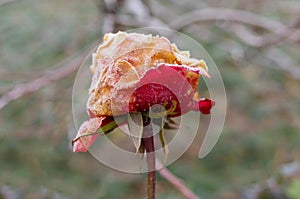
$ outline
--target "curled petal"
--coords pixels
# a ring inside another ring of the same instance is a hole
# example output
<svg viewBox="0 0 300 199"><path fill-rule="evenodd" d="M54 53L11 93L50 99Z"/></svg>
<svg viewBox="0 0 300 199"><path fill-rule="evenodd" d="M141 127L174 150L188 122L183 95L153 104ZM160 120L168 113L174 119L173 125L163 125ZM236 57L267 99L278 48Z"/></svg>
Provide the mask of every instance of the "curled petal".
<svg viewBox="0 0 300 199"><path fill-rule="evenodd" d="M80 138L80 139L74 142L73 147L73 152L86 152L90 146L94 143L97 138L98 138L99 134L95 134L93 135L92 135Z"/></svg>
<svg viewBox="0 0 300 199"><path fill-rule="evenodd" d="M95 141L100 134L99 130L110 123L114 121L112 117L102 116L104 117L99 117L91 118L83 123L80 127L75 139L72 141L73 149L74 152L86 152L88 149Z"/></svg>

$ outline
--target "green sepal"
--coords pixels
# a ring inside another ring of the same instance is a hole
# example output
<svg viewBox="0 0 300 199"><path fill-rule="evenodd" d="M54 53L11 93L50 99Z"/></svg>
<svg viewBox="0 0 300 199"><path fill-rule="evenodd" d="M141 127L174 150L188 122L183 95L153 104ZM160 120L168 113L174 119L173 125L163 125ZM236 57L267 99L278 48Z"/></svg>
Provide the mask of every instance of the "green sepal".
<svg viewBox="0 0 300 199"><path fill-rule="evenodd" d="M143 119L142 114L143 113L139 112L128 113L128 125L130 136L132 139L134 143L136 149L136 153L138 153L140 150L142 137L143 135Z"/></svg>
<svg viewBox="0 0 300 199"><path fill-rule="evenodd" d="M160 141L163 149L164 157L164 163L166 163L169 151L168 146L166 143L166 141L164 133L164 123L162 120L162 124L161 129L159 133ZM161 119L164 120L164 118Z"/></svg>

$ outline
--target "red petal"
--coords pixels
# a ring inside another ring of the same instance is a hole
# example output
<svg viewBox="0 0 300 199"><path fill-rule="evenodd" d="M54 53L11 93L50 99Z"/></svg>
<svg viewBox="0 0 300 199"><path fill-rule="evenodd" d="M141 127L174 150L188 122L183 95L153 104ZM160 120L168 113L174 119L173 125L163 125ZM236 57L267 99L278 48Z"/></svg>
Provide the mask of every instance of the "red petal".
<svg viewBox="0 0 300 199"><path fill-rule="evenodd" d="M193 97L196 91L198 84L199 74L200 72L196 69L191 69L193 68L178 65L160 64L157 68L153 68L147 71L145 75L141 79L138 85L138 87L133 94L133 96L129 106L129 111L146 111L152 106L156 104L165 105L165 109L168 109L173 106L175 101L176 107L172 116L177 116L185 113L193 109L194 102L193 101Z"/></svg>
<svg viewBox="0 0 300 199"><path fill-rule="evenodd" d="M113 119L112 117L104 116L102 117L98 117L92 118L87 121L84 122L80 127L76 137L74 140L76 140L73 144L73 151L76 152L86 152L90 146L94 143L99 135L100 134L96 134L79 138L77 141L76 138L88 133L93 133L97 131L100 128L104 126L113 121Z"/></svg>

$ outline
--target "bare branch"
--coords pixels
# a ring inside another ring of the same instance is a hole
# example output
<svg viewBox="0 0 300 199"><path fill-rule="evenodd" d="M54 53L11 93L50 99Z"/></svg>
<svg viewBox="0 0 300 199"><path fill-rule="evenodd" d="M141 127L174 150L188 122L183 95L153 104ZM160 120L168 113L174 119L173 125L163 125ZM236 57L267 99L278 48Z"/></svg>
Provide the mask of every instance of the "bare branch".
<svg viewBox="0 0 300 199"><path fill-rule="evenodd" d="M297 30L290 28L290 31L286 31L285 34L278 35L270 34L264 36L260 36L256 34L251 32L245 27L238 24L232 24L230 29L226 30L223 28L226 32L231 32L243 42L248 45L250 46L264 48L269 47L274 45L278 45L278 44L286 41L287 42L296 42L300 41L300 29L298 30Z"/></svg>
<svg viewBox="0 0 300 199"><path fill-rule="evenodd" d="M1 96L0 101L0 110L2 109L11 102L27 94L34 92L47 85L51 83L69 75L76 71L80 65L82 61L91 50L91 47L93 47L97 44L94 42L86 49L83 52L77 53L74 55L69 57L58 64L53 71L47 72L45 72L42 76L35 79L27 83L23 84L17 85L11 90L5 94Z"/></svg>
<svg viewBox="0 0 300 199"><path fill-rule="evenodd" d="M294 60L293 60L287 55L282 51L277 48L273 48L265 51L265 53L264 53L267 58L276 63L278 67L279 67L283 70L289 72L291 75L300 80L300 67L295 64Z"/></svg>
<svg viewBox="0 0 300 199"><path fill-rule="evenodd" d="M207 8L193 11L178 18L172 22L171 21L170 27L179 30L191 24L201 21L206 21L225 20L229 21L242 23L253 26L262 28L268 30L277 34L282 34L289 30L285 25L277 21L258 15L251 13L251 12L234 9L218 8Z"/></svg>
<svg viewBox="0 0 300 199"><path fill-rule="evenodd" d="M158 171L162 177L163 177L170 183L179 191L181 192L183 196L184 196L188 199L202 199L196 195L184 184L182 182L178 177L173 174L166 168L157 160L156 163L159 168L162 168L159 170Z"/></svg>
<svg viewBox="0 0 300 199"><path fill-rule="evenodd" d="M258 64L258 65L262 65L273 69L276 68L288 73L296 79L300 80L300 67L295 60L279 48L275 46L273 48L269 47L261 49L249 49L251 53L251 62L254 62ZM221 44L219 46L222 50L226 51L231 48L231 53L234 53L233 50L237 51L238 54L232 55L234 59L240 62L248 58L245 58L245 50L248 48L240 48L240 45L237 44L237 41L230 41L235 45L231 47L229 43ZM247 40L248 40L252 39L252 35L249 37L246 32L243 36L243 39L247 38ZM248 42L250 41L245 41Z"/></svg>
<svg viewBox="0 0 300 199"><path fill-rule="evenodd" d="M245 11L233 9L215 8L207 8L205 9L197 10L184 15L175 20L171 22L170 26L163 22L159 19L153 16L141 17L134 17L127 15L118 15L116 19L117 23L124 25L133 27L148 26L168 27L174 29L179 30L191 24L201 21L208 21L225 20L244 24L262 28L276 34L274 35L268 34L264 36L260 36L250 32L247 28L241 25L237 24L233 24L226 31L232 32L242 41L248 45L255 47L266 47L277 44L284 41L295 42L300 41L300 30L293 28L287 26L277 21L258 15Z"/></svg>

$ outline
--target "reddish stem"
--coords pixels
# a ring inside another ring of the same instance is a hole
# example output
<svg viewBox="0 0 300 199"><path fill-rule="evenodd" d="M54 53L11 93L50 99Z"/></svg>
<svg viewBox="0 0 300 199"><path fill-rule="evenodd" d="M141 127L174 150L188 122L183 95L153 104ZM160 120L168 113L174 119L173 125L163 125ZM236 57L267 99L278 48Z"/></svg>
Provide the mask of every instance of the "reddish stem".
<svg viewBox="0 0 300 199"><path fill-rule="evenodd" d="M148 174L147 187L147 198L150 199L155 199L155 190L156 182L155 157L155 150L153 136L153 132L150 124L149 123L150 118L145 118L144 121L144 134L143 143L146 151L147 163Z"/></svg>

